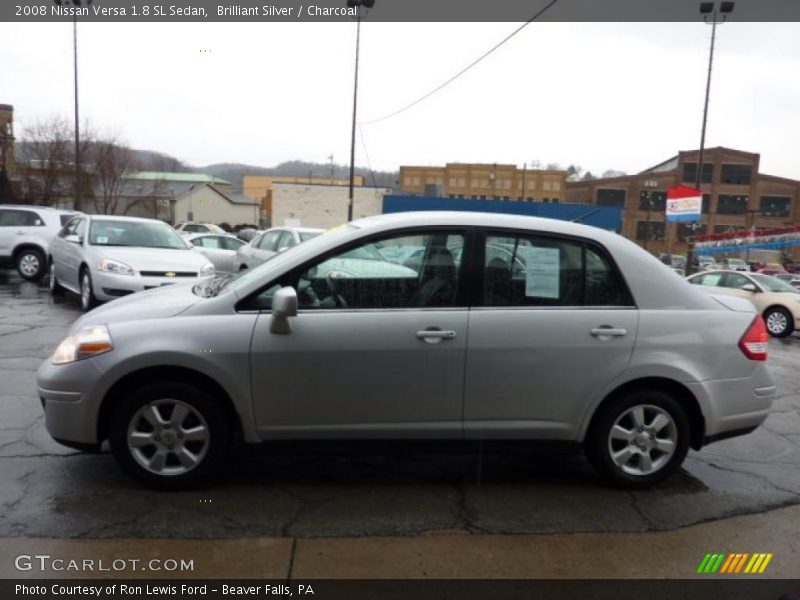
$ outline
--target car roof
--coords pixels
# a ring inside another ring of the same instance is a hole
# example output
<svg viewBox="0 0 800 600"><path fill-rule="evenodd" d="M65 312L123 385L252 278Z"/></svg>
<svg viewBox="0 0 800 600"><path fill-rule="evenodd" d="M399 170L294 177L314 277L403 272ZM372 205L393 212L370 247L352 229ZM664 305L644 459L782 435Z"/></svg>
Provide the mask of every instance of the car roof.
<svg viewBox="0 0 800 600"><path fill-rule="evenodd" d="M71 209L61 209L49 206L45 206L21 204L0 204L0 208L17 209L40 210L51 211L60 213L80 215L84 213Z"/></svg>
<svg viewBox="0 0 800 600"><path fill-rule="evenodd" d="M99 219L112 221L125 222L157 223L164 223L162 220L139 217L134 217L114 215L106 215L98 214L96 215L85 215L92 219Z"/></svg>
<svg viewBox="0 0 800 600"><path fill-rule="evenodd" d="M235 239L238 241L242 241L235 236L227 233L207 232L192 232L185 236L185 240L186 239L190 240L202 237L208 237L212 236L219 237L225 237Z"/></svg>

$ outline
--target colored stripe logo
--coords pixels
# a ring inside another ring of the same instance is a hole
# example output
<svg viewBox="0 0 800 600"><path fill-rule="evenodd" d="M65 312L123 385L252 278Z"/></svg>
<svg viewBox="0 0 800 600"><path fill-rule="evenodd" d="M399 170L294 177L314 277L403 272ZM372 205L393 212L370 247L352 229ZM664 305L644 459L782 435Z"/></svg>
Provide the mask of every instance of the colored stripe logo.
<svg viewBox="0 0 800 600"><path fill-rule="evenodd" d="M728 554L724 553L707 553L702 560L695 573L702 574L763 574L774 555L773 553L732 553Z"/></svg>

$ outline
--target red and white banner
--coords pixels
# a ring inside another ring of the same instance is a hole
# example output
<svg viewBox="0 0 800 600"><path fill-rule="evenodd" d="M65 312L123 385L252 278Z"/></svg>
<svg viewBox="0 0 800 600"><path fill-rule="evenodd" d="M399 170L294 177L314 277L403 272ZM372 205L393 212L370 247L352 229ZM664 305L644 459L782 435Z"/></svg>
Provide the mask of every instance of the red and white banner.
<svg viewBox="0 0 800 600"><path fill-rule="evenodd" d="M669 187L667 193L666 216L666 220L672 222L700 221L702 212L702 194L701 190L686 186L678 185Z"/></svg>

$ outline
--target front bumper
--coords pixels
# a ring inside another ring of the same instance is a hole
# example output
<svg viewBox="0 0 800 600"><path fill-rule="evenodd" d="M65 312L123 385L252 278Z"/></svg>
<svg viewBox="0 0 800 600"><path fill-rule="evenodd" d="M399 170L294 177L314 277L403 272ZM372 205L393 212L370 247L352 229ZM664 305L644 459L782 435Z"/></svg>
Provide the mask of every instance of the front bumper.
<svg viewBox="0 0 800 600"><path fill-rule="evenodd" d="M173 284L197 281L209 276L194 276L164 277L133 275L122 275L98 271L93 276L93 285L95 297L101 301L107 301L137 292Z"/></svg>
<svg viewBox="0 0 800 600"><path fill-rule="evenodd" d="M102 374L93 359L90 358L65 365L53 365L49 360L43 363L37 372L37 384L38 394L42 401L45 417L45 426L51 436L57 441L73 447L90 448L99 444L98 433L98 421L100 402L95 385Z"/></svg>

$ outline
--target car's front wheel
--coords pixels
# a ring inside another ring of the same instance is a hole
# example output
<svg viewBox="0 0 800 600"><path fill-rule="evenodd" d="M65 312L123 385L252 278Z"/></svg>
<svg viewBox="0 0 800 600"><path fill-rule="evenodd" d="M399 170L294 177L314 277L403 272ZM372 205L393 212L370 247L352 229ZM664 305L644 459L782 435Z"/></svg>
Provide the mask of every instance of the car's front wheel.
<svg viewBox="0 0 800 600"><path fill-rule="evenodd" d="M47 267L44 255L42 251L35 248L25 248L17 253L15 262L16 268L21 277L29 281L36 281L40 279L45 275Z"/></svg>
<svg viewBox="0 0 800 600"><path fill-rule="evenodd" d="M644 487L663 480L679 468L688 452L690 429L689 420L683 407L669 394L656 390L635 390L611 399L601 407L590 428L585 443L587 457L593 466L612 483L628 487Z"/></svg>
<svg viewBox="0 0 800 600"><path fill-rule="evenodd" d="M794 323L792 315L789 311L782 307L770 307L763 315L767 330L771 336L779 338L787 337L793 333L794 329Z"/></svg>
<svg viewBox="0 0 800 600"><path fill-rule="evenodd" d="M197 386L181 382L146 384L125 397L111 417L109 436L113 454L121 466L136 478L150 486L162 489L179 489L193 486L205 480L222 465L227 454L230 437L230 428L218 399Z"/></svg>
<svg viewBox="0 0 800 600"><path fill-rule="evenodd" d="M52 296L60 296L64 293L64 289L58 281L55 273L55 269L54 262L51 260L49 264L48 274L49 290Z"/></svg>

